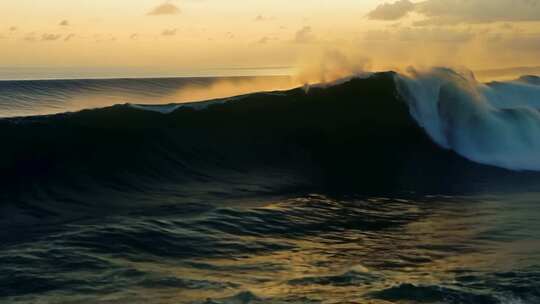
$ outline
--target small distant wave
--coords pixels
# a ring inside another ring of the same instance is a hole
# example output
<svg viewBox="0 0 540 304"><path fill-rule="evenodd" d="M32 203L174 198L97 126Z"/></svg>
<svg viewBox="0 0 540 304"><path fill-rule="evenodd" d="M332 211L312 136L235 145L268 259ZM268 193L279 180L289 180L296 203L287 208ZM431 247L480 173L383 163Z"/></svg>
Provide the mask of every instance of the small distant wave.
<svg viewBox="0 0 540 304"><path fill-rule="evenodd" d="M294 279L289 281L288 284L295 286L310 285L320 285L343 286L351 286L367 284L372 284L383 279L379 275L373 274L365 271L360 271L357 269L353 269L344 273L331 276L317 276L300 278Z"/></svg>
<svg viewBox="0 0 540 304"><path fill-rule="evenodd" d="M371 296L378 299L389 301L409 301L417 303L434 303L457 304L475 304L479 303L492 304L502 304L500 300L497 297L486 294L476 293L456 290L439 286L419 286L411 284L402 284L402 285L391 287L387 289L372 293Z"/></svg>

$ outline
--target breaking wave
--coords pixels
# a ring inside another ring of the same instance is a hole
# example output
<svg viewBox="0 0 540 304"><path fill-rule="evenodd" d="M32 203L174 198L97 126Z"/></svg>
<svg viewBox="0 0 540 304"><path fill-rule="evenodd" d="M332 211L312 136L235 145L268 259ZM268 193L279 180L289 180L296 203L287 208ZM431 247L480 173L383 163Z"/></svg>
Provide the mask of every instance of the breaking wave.
<svg viewBox="0 0 540 304"><path fill-rule="evenodd" d="M458 73L448 69L434 69L426 72L411 71L410 76L398 76L398 86L410 107L412 115L436 143L447 149L451 149L469 159L480 163L492 165L514 170L540 170L540 86L539 78L531 76L508 82L478 83L472 74Z"/></svg>
<svg viewBox="0 0 540 304"><path fill-rule="evenodd" d="M83 216L169 202L202 200L207 201L252 196L298 193L335 193L384 194L395 193L442 194L516 190L538 190L540 162L540 115L537 110L540 87L538 78L530 76L515 81L481 84L471 75L446 69L436 69L426 72L411 71L407 76L389 72L340 81L333 85L306 87L283 91L257 93L199 103L158 105L126 104L61 114L0 119L0 170L2 221L16 224L69 216ZM8 82L9 89L23 95L27 85ZM44 90L55 91L43 84L32 84ZM71 92L78 83L68 81ZM68 86L53 82L65 91Z"/></svg>

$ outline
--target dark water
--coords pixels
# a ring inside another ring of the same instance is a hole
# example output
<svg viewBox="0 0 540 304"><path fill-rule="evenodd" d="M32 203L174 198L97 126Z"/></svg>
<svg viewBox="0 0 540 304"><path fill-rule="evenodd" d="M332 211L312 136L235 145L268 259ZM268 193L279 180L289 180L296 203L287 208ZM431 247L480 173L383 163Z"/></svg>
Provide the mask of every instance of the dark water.
<svg viewBox="0 0 540 304"><path fill-rule="evenodd" d="M338 200L316 195L259 202L247 200L216 207L205 204L185 204L142 214L129 214L64 224L44 233L24 235L25 241L5 244L0 254L2 298L7 302L75 303L79 302L113 303L425 303L537 303L540 297L540 254L538 193L495 197L428 197L414 200L385 198L351 198Z"/></svg>
<svg viewBox="0 0 540 304"><path fill-rule="evenodd" d="M200 106L144 108L127 105L49 116L6 118L0 120L0 227L0 302L13 303L453 303L538 303L540 299L540 175L532 171L512 171L471 162L451 150L439 148L410 115L408 105L395 87L395 73L383 73L329 87L253 94ZM12 95L25 93L25 87L13 82L7 84ZM55 95L58 83L45 94Z"/></svg>

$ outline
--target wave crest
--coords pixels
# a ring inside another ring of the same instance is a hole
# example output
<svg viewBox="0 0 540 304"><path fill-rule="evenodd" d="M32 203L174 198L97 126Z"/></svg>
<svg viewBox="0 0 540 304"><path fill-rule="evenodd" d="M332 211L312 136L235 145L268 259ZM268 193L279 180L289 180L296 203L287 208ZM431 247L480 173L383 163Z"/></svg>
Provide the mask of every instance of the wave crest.
<svg viewBox="0 0 540 304"><path fill-rule="evenodd" d="M397 75L397 88L410 107L411 115L436 143L445 148L451 149L472 161L514 170L529 170L540 171L540 114L537 110L540 106L540 85L535 77L522 78L515 81L483 84L475 80L473 74L459 73L449 69L440 68L422 72L412 70L409 75Z"/></svg>

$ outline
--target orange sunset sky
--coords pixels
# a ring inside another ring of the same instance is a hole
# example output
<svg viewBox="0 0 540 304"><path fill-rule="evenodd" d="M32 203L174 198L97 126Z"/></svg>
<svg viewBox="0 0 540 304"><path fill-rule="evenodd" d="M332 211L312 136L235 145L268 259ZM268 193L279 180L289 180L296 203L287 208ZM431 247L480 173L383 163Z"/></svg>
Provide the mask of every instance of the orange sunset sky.
<svg viewBox="0 0 540 304"><path fill-rule="evenodd" d="M88 0L8 0L0 2L0 64L6 71L29 68L54 69L100 69L104 71L115 71L162 74L193 74L226 70L230 73L257 70L261 73L287 74L303 66L330 60L338 64L375 70L416 65L457 65L477 69L486 69L523 66L540 66L540 0L425 0L421 1L341 0L251 0Z"/></svg>

